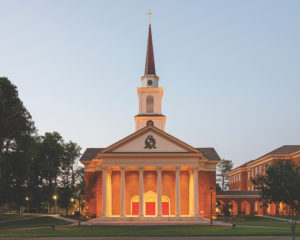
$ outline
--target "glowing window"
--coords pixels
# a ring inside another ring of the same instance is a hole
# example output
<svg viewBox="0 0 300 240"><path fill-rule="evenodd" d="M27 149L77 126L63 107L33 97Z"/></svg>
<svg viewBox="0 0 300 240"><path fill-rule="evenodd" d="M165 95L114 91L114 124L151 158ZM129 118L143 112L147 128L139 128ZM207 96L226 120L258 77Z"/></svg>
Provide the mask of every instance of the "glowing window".
<svg viewBox="0 0 300 240"><path fill-rule="evenodd" d="M146 201L147 202L155 202L155 199L152 197L148 197Z"/></svg>

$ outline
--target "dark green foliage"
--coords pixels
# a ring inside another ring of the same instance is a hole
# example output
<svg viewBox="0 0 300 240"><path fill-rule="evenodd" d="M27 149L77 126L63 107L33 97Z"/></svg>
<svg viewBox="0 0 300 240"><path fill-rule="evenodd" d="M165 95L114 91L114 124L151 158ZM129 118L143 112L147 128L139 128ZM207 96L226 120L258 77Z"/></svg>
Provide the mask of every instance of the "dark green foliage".
<svg viewBox="0 0 300 240"><path fill-rule="evenodd" d="M283 203L287 204L290 208L291 225L292 235L295 236L296 220L300 212L300 173L296 166L287 161L280 161L275 165L269 166L266 172L266 175L259 175L256 179L252 179L253 184L255 185L255 189L258 190L261 196L261 200L266 204L274 202L275 203Z"/></svg>
<svg viewBox="0 0 300 240"><path fill-rule="evenodd" d="M18 209L26 207L38 212L44 211L53 204L53 194L59 192L61 197L60 206L67 209L70 207L65 198L69 198L76 192L81 179L77 177L74 167L74 163L80 154L80 148L75 142L65 142L61 135L57 132L47 133L43 136L38 136L30 115L19 98L16 87L6 78L0 78L0 202L3 206L8 205L14 208ZM28 202L24 199L28 197Z"/></svg>
<svg viewBox="0 0 300 240"><path fill-rule="evenodd" d="M34 124L29 113L24 106L21 100L19 99L17 89L7 78L1 77L0 80L0 202L3 206L12 198L16 198L14 191L21 192L24 190L20 183L21 183L26 171L26 166L24 167L26 160L21 158L23 157L28 158L27 153L23 152L27 148L30 141L26 141L28 137L35 132ZM23 171L17 170L17 167L23 168ZM19 204L19 199L15 199L16 203ZM20 161L15 160L20 158Z"/></svg>
<svg viewBox="0 0 300 240"><path fill-rule="evenodd" d="M231 213L231 211L233 207L231 204L226 204L228 205L223 204L219 201L217 201L216 206L220 209L221 213L222 214L223 214L225 218L228 217L230 217Z"/></svg>

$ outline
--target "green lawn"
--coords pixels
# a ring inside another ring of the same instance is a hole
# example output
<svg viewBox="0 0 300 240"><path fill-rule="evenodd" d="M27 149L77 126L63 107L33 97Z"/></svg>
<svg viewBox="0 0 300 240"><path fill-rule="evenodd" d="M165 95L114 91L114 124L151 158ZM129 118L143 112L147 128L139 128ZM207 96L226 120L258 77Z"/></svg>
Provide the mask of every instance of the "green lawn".
<svg viewBox="0 0 300 240"><path fill-rule="evenodd" d="M241 216L237 217L233 217L228 219L220 219L221 221L228 222L238 225L249 226L258 226L271 227L290 228L290 223L284 221L268 218L263 217L259 216Z"/></svg>
<svg viewBox="0 0 300 240"><path fill-rule="evenodd" d="M48 216L38 217L39 216L35 217L34 218L15 221L3 222L0 225L0 230L22 228L41 227L53 225L59 226L64 225L70 224L70 223L65 221Z"/></svg>
<svg viewBox="0 0 300 240"><path fill-rule="evenodd" d="M0 236L7 237L17 236L30 237L46 236L77 237L118 236L271 236L286 236L290 235L290 227L284 222L261 217L252 216L236 217L225 221L235 223L238 225L233 230L231 226L212 226L212 227L205 225L179 225L139 226L83 226L79 227L75 226L62 226L70 223L48 216L38 216L31 219L27 219L4 223L0 223ZM50 228L18 230L13 229L18 228L43 227L44 226L48 226ZM57 225L56 229L53 231L50 225ZM300 235L300 228L298 228L297 234Z"/></svg>
<svg viewBox="0 0 300 240"><path fill-rule="evenodd" d="M12 213L8 213L4 215L1 214L0 217L0 221L6 220L19 219L30 217L35 216L35 214L23 214L25 213L21 214Z"/></svg>
<svg viewBox="0 0 300 240"><path fill-rule="evenodd" d="M159 225L161 226L92 226L70 227L67 226L57 227L55 231L49 228L45 229L41 229L12 231L0 231L0 236L22 236L26 237L41 236L48 236L77 237L116 236L265 236L269 235L276 236L286 236L290 234L290 230L287 228L252 228L239 226L234 229L226 226L213 226L213 227L201 225L195 225L165 226ZM298 235L300 235L300 231L298 231Z"/></svg>

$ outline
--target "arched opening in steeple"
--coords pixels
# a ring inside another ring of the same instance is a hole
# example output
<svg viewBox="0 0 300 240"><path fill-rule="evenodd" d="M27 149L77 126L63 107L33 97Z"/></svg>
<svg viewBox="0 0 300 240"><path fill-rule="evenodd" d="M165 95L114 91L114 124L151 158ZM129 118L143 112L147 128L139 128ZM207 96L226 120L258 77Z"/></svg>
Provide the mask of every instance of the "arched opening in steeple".
<svg viewBox="0 0 300 240"><path fill-rule="evenodd" d="M153 96L149 95L146 97L146 112L149 113L153 113L154 111L154 100Z"/></svg>

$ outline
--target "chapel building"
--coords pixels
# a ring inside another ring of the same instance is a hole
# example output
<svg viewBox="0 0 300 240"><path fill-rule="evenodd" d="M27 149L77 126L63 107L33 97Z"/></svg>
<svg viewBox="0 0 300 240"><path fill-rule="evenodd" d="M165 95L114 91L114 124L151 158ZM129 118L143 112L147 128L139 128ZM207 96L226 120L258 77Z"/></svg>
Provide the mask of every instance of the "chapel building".
<svg viewBox="0 0 300 240"><path fill-rule="evenodd" d="M144 76L141 77L141 87L137 88L139 107L138 114L134 117L135 125L135 132L115 143L105 148L90 148L86 149L80 160L85 170L85 205L88 216L103 219L116 217L130 220L135 219L162 219L167 216L169 220L176 220L184 218L209 218L215 215L216 195L216 164L221 160L214 148L196 148L165 132L166 117L162 113L162 107L163 88L159 86L160 77L156 75L151 28L151 23L149 25L145 70Z"/></svg>

